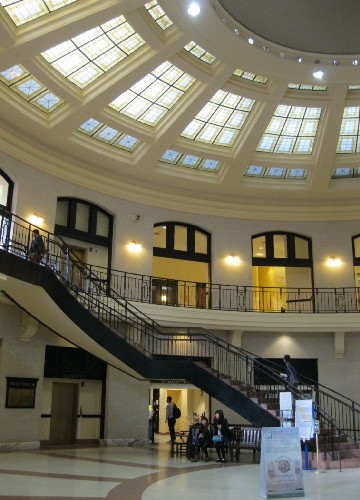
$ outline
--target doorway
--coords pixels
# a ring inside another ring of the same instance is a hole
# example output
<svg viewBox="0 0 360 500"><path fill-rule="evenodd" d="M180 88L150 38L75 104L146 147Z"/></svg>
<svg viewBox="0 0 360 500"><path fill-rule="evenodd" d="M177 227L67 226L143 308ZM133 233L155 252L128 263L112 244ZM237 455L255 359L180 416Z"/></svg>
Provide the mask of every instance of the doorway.
<svg viewBox="0 0 360 500"><path fill-rule="evenodd" d="M52 388L51 418L50 423L50 444L75 444L76 440L77 416L78 390L78 385L71 383L64 383L54 382Z"/></svg>

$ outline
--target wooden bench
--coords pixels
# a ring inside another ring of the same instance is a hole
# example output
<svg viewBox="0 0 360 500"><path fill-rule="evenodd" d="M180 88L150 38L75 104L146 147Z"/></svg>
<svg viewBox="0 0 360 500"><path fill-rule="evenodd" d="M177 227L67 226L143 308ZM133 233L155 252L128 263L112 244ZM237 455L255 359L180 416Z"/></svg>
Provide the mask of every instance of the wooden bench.
<svg viewBox="0 0 360 500"><path fill-rule="evenodd" d="M262 429L249 426L241 426L235 425L232 430L233 436L232 440L227 444L228 451L230 455L230 460L233 461L234 459L239 460L240 456L240 449L249 449L253 451L253 460L255 461L257 453L260 453L261 449L261 435Z"/></svg>
<svg viewBox="0 0 360 500"><path fill-rule="evenodd" d="M171 457L178 456L186 455L187 451L187 442L183 440L176 440L171 443Z"/></svg>

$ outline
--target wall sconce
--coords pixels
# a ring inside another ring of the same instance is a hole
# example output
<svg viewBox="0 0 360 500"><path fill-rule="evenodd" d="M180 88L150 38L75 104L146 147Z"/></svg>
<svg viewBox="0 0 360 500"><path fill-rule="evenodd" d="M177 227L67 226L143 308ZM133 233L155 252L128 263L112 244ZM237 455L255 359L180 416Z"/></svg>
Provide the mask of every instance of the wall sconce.
<svg viewBox="0 0 360 500"><path fill-rule="evenodd" d="M132 242L128 244L128 248L131 252L135 253L139 253L141 251L142 247L141 243L135 242L137 241L132 241Z"/></svg>
<svg viewBox="0 0 360 500"><path fill-rule="evenodd" d="M336 256L330 256L327 261L327 265L331 267L339 267L341 264L342 263L340 258Z"/></svg>
<svg viewBox="0 0 360 500"><path fill-rule="evenodd" d="M44 222L44 218L43 217L36 214L32 214L29 218L28 221L32 224L37 226L41 226Z"/></svg>
<svg viewBox="0 0 360 500"><path fill-rule="evenodd" d="M240 258L239 256L234 254L231 254L226 257L226 261L227 263L232 265L236 265L240 264Z"/></svg>

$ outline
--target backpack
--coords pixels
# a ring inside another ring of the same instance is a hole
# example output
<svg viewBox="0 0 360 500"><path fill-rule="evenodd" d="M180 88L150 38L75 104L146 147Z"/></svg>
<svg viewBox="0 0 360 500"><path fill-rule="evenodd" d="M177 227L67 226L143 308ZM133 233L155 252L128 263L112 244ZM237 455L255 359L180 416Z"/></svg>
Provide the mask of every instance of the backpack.
<svg viewBox="0 0 360 500"><path fill-rule="evenodd" d="M180 408L178 408L176 404L174 404L173 413L173 415L175 419L179 419L181 416L181 412Z"/></svg>

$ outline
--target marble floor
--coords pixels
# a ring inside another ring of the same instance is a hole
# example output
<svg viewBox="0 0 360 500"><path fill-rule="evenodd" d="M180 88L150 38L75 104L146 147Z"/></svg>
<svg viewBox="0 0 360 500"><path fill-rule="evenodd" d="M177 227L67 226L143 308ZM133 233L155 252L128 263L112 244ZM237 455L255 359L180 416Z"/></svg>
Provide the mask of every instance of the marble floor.
<svg viewBox="0 0 360 500"><path fill-rule="evenodd" d="M46 449L26 451L14 451L0 453L0 497L5 499L92 500L106 499L111 500L183 500L189 498L205 498L209 500L258 500L259 496L259 464L253 464L251 452L241 452L240 462L215 463L214 451L210 452L210 461L192 463L184 457L170 457L170 445L162 438L158 438L158 444L141 447L57 447ZM305 494L305 500L359 500L360 469L346 469L341 472L337 470L319 474L313 471L303 471Z"/></svg>

